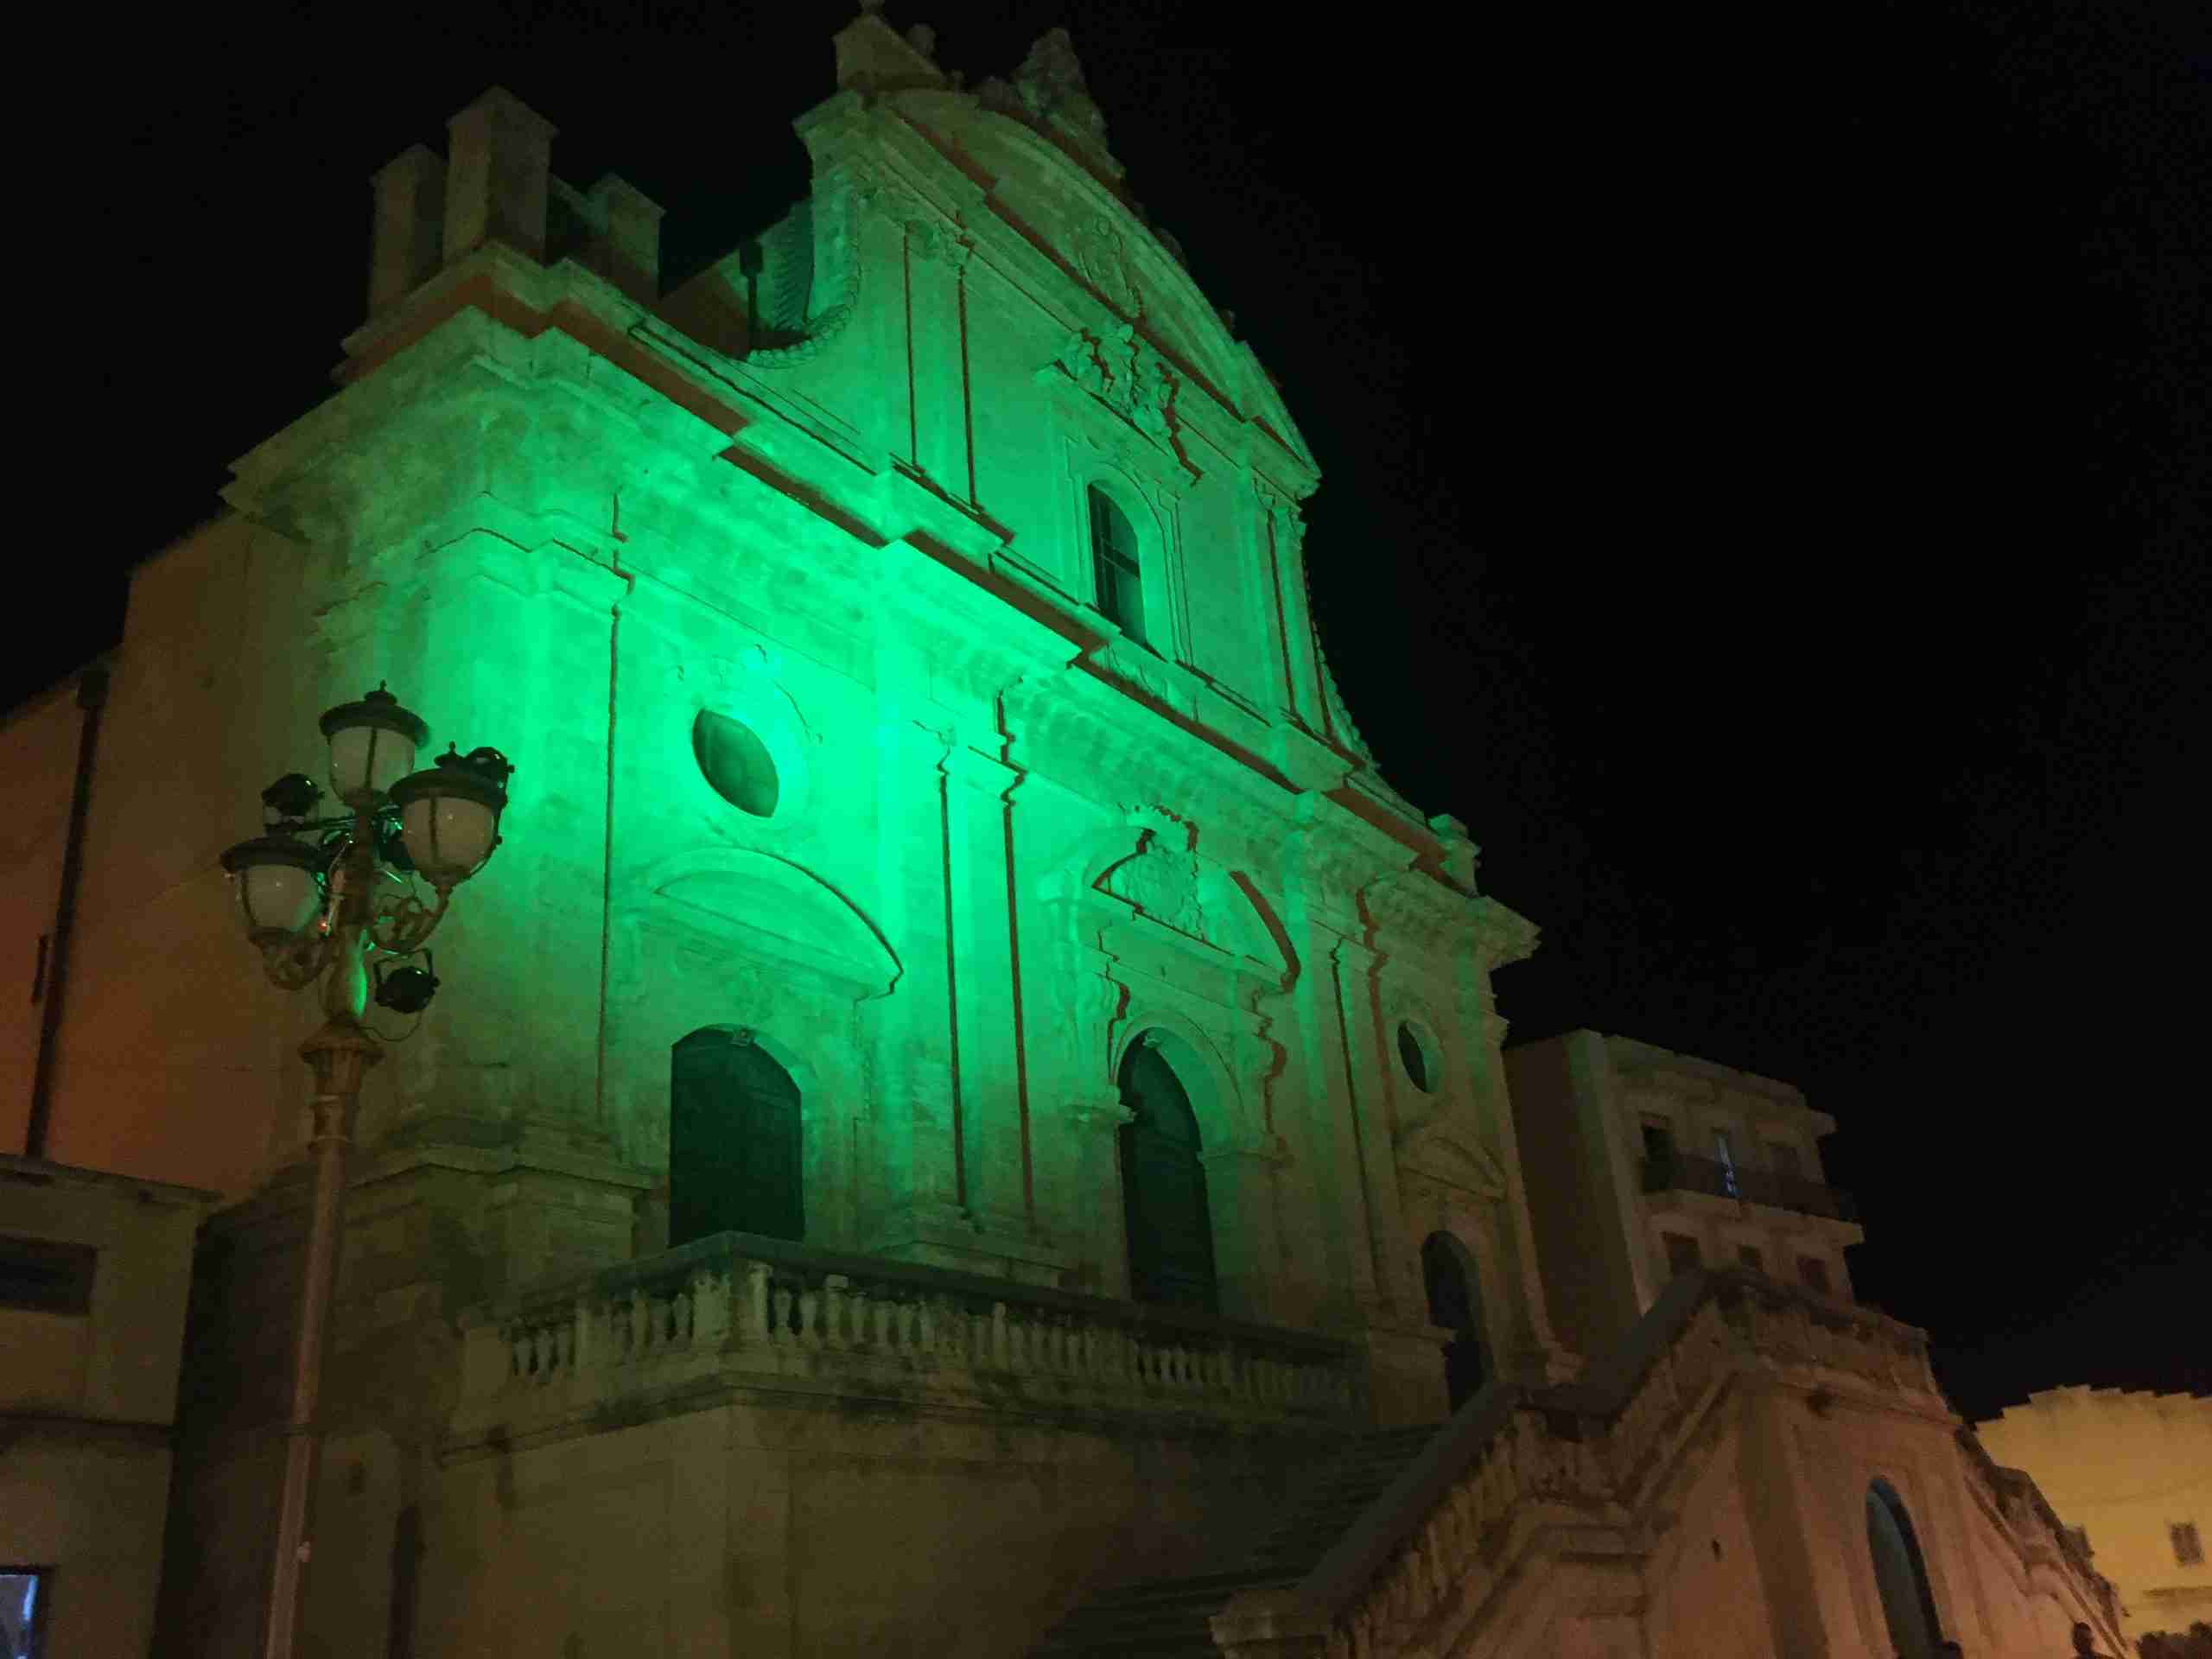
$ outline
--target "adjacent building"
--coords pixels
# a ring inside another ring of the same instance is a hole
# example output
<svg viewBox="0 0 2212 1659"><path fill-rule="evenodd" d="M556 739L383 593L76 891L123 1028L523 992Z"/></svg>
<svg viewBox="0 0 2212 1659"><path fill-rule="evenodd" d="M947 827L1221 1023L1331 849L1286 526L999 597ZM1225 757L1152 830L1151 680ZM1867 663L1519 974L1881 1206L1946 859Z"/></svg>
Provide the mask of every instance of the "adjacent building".
<svg viewBox="0 0 2212 1659"><path fill-rule="evenodd" d="M2073 1387L2037 1393L1975 1429L1991 1455L2030 1473L2056 1510L2088 1535L2099 1570L2114 1583L2125 1605L2126 1634L2137 1638L2185 1633L2196 1624L2212 1625L2212 1565L2206 1560L2205 1537L2212 1529L2212 1397Z"/></svg>
<svg viewBox="0 0 2212 1659"><path fill-rule="evenodd" d="M9 1656L145 1654L153 1640L162 1539L173 1463L179 1363L197 1229L215 1194L157 1181L121 1177L11 1154L0 1156L0 1642Z"/></svg>
<svg viewBox="0 0 2212 1659"><path fill-rule="evenodd" d="M1535 1223L1548 1304L1560 1338L1580 1353L1601 1352L1647 1312L1674 1276L1694 1268L1742 1268L1847 1303L1853 1294L1845 1250L1864 1238L1847 1195L1825 1183L1818 1142L1836 1127L1789 1085L1626 1039L1581 1030L1509 1050L1505 1062Z"/></svg>

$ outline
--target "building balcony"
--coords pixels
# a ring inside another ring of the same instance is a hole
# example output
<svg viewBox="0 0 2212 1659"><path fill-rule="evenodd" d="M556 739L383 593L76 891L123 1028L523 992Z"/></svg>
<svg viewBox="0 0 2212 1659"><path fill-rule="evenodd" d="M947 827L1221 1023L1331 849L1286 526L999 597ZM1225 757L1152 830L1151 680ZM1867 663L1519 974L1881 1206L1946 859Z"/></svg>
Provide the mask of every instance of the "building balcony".
<svg viewBox="0 0 2212 1659"><path fill-rule="evenodd" d="M457 1431L465 1440L496 1424L503 1434L554 1429L563 1421L652 1415L661 1405L731 1389L1052 1416L1171 1418L1309 1429L1352 1427L1365 1419L1365 1366L1359 1349L1334 1338L1036 1287L888 1259L836 1255L805 1245L744 1234L723 1234L614 1268L542 1287L466 1315Z"/></svg>
<svg viewBox="0 0 2212 1659"><path fill-rule="evenodd" d="M1648 1196L1675 1192L1691 1192L1764 1205L1839 1222L1856 1224L1859 1219L1851 1196L1841 1190L1777 1171L1727 1165L1717 1160L1679 1153L1643 1160L1642 1191Z"/></svg>

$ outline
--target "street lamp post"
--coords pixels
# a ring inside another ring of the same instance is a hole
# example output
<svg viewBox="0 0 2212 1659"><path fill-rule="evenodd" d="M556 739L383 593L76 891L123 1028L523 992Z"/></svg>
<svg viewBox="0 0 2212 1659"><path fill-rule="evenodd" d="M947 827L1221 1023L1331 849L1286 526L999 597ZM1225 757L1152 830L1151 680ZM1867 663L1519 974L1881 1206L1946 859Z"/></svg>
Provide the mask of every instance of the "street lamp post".
<svg viewBox="0 0 2212 1659"><path fill-rule="evenodd" d="M250 942L261 950L270 979L287 990L321 981L324 1021L298 1050L313 1071L313 1203L293 1347L283 1477L272 1549L262 1652L264 1659L290 1659L296 1643L321 1437L317 1414L321 1367L342 1228L345 1167L364 1073L382 1058L378 1040L364 1022L374 965L378 1003L403 1013L420 1011L438 983L428 969L404 967L385 976L382 961L418 955L447 912L453 888L480 869L496 847L512 765L495 749L450 750L427 771L410 771L429 729L383 688L324 713L320 725L329 745L330 781L346 813L317 819L321 788L302 773L286 774L263 792L266 834L226 849L220 862L234 880ZM429 885L434 900L426 904L414 884L417 878Z"/></svg>

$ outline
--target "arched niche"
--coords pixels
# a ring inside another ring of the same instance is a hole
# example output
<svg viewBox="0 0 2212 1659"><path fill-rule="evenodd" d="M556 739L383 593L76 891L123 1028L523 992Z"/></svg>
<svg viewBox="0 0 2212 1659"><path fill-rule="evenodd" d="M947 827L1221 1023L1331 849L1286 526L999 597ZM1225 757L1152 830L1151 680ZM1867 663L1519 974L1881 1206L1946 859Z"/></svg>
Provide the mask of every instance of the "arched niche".
<svg viewBox="0 0 2212 1659"><path fill-rule="evenodd" d="M646 868L614 918L608 988L606 1090L610 1128L626 1156L648 1171L673 1173L677 1154L671 1050L690 1034L707 1027L742 1029L795 1080L799 1096L804 1224L810 1241L840 1249L858 1247L873 1127L868 1107L899 963L865 916L829 883L787 861L747 849L696 849ZM640 1249L659 1249L676 1218L664 1205L641 1219Z"/></svg>
<svg viewBox="0 0 2212 1659"><path fill-rule="evenodd" d="M1485 1334L1480 1270L1475 1255L1458 1233L1442 1228L1427 1234L1420 1249L1428 1323L1454 1333L1442 1352L1449 1410L1455 1412L1496 1373Z"/></svg>
<svg viewBox="0 0 2212 1659"><path fill-rule="evenodd" d="M1910 1656L1933 1653L1942 1635L1923 1554L1913 1519L1897 1488L1885 1478L1877 1477L1869 1482L1865 1498L1865 1522L1877 1594L1888 1637L1895 1652Z"/></svg>
<svg viewBox="0 0 2212 1659"><path fill-rule="evenodd" d="M741 1231L797 1241L805 1239L806 1179L801 1092L798 1078L749 1028L710 1025L691 1031L670 1049L670 1143L668 1244L671 1249L719 1232Z"/></svg>
<svg viewBox="0 0 2212 1659"><path fill-rule="evenodd" d="M1214 1312L1218 1306L1212 1217L1204 1157L1204 1136L1190 1085L1204 1079L1185 1045L1171 1033L1156 1028L1142 1032L1125 1047L1117 1071L1117 1090L1128 1119L1118 1131L1130 1294L1137 1301Z"/></svg>

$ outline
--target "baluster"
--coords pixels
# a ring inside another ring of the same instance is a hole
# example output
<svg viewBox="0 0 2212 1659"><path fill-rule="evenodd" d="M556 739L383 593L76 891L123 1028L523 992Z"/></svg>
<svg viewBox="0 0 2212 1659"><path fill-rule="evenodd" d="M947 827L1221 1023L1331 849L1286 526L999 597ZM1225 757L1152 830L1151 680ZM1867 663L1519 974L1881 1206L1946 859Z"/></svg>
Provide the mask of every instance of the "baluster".
<svg viewBox="0 0 2212 1659"><path fill-rule="evenodd" d="M567 1374L572 1370L575 1338L574 1322L565 1322L551 1328L553 1341L553 1361L556 1370Z"/></svg>
<svg viewBox="0 0 2212 1659"><path fill-rule="evenodd" d="M994 1302L990 1316L988 1362L995 1369L1005 1370L1008 1365L1007 1317L1006 1305L1002 1302Z"/></svg>
<svg viewBox="0 0 2212 1659"><path fill-rule="evenodd" d="M509 1338L512 1363L511 1375L518 1378L526 1376L530 1370L530 1346L525 1332L520 1326L513 1328Z"/></svg>
<svg viewBox="0 0 2212 1659"><path fill-rule="evenodd" d="M933 1300L925 1295L917 1299L913 1306L913 1343L918 1353L933 1360L939 1353L939 1335Z"/></svg>
<svg viewBox="0 0 2212 1659"><path fill-rule="evenodd" d="M835 1349L844 1345L846 1291L849 1281L845 1275L833 1274L825 1275L818 1305L821 1315L817 1343Z"/></svg>
<svg viewBox="0 0 2212 1659"><path fill-rule="evenodd" d="M772 1334L779 1340L791 1340L795 1334L792 1323L794 1293L787 1285L777 1284L772 1291L773 1308Z"/></svg>
<svg viewBox="0 0 2212 1659"><path fill-rule="evenodd" d="M745 1287L743 1309L746 1338L765 1342L770 1339L773 1334L771 1320L770 1273L766 1263L747 1262L744 1270Z"/></svg>
<svg viewBox="0 0 2212 1659"><path fill-rule="evenodd" d="M820 1347L823 1341L823 1293L814 1287L802 1285L798 1298L801 1341L810 1347Z"/></svg>
<svg viewBox="0 0 2212 1659"><path fill-rule="evenodd" d="M688 1287L677 1290L671 1298L672 1338L677 1345L685 1347L690 1346L695 1323L694 1294Z"/></svg>

